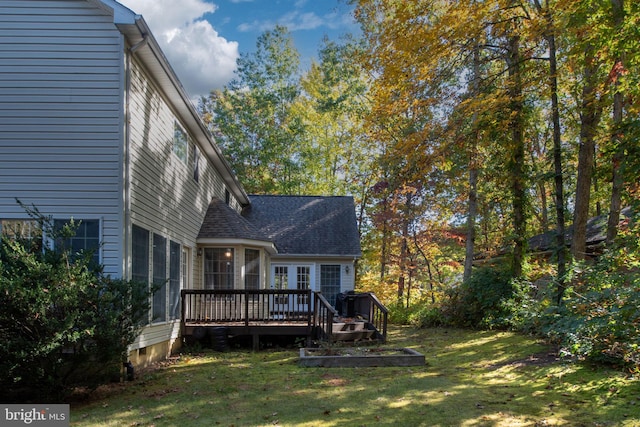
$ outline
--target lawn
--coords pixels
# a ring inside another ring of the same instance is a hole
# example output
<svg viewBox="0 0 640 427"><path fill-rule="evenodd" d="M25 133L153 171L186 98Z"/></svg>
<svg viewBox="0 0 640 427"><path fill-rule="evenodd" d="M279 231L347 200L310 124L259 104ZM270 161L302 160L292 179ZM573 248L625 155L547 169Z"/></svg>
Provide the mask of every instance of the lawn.
<svg viewBox="0 0 640 427"><path fill-rule="evenodd" d="M558 360L551 353L550 349L530 338L507 332L479 332L451 329L416 329L408 327L391 327L388 346L413 348L426 355L427 365L418 367L323 368L304 368L297 365L298 353L297 349L269 349L258 352L242 349L219 353L208 351L182 354L178 361L140 374L134 382L109 386L97 391L89 402L72 405L71 426L273 426L371 426L382 425L405 426L640 426L640 382L628 373Z"/></svg>

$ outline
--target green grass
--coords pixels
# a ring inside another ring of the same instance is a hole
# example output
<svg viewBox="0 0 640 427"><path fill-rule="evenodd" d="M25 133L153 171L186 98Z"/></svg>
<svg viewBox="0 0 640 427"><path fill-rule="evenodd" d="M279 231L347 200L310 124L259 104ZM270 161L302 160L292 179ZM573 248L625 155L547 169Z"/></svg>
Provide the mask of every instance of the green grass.
<svg viewBox="0 0 640 427"><path fill-rule="evenodd" d="M221 353L207 352L197 355L183 354L178 363L142 374L132 383L111 386L99 391L91 402L72 406L71 426L273 426L373 426L382 425L405 426L640 426L640 383L633 377L622 372L573 363L544 360L550 350L534 340L513 333L467 331L451 329L415 329L408 327L393 327L389 335L389 347L412 347L426 355L427 365L423 367L347 368L305 368L297 366L298 351L291 349L274 349L257 352L242 350Z"/></svg>

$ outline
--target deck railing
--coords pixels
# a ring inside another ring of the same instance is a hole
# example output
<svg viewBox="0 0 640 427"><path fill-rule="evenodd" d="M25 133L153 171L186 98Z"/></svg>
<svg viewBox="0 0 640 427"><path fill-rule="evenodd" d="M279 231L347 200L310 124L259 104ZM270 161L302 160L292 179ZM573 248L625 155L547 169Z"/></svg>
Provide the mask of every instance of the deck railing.
<svg viewBox="0 0 640 427"><path fill-rule="evenodd" d="M320 292L314 294L314 317L316 325L318 328L321 339L330 339L333 333L333 327L334 319L338 317L338 313L324 297Z"/></svg>
<svg viewBox="0 0 640 427"><path fill-rule="evenodd" d="M373 293L369 293L369 297L371 302L370 309L369 317L369 321L375 328L381 336L380 338L385 343L387 339L388 315L388 310L379 300Z"/></svg>
<svg viewBox="0 0 640 427"><path fill-rule="evenodd" d="M312 322L313 308L311 304L312 300L312 290L205 290L185 289L181 291L182 303L182 323L221 323L242 322L247 325L256 322L294 321L298 322L305 321L311 326Z"/></svg>
<svg viewBox="0 0 640 427"><path fill-rule="evenodd" d="M334 322L338 321L339 314L321 293L308 290L208 290L183 289L181 293L182 311L181 318L183 328L187 325L228 324L233 323L246 326L291 323L303 323L310 328L315 327L319 338L331 340L334 333ZM385 342L387 338L388 311L373 293L357 294L354 300L354 313L367 321L376 329L375 339Z"/></svg>

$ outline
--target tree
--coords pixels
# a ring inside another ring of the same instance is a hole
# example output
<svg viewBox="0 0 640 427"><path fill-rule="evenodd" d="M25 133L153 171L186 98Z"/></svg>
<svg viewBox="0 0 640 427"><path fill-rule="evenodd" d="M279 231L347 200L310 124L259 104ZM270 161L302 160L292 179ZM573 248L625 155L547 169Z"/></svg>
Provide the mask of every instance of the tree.
<svg viewBox="0 0 640 427"><path fill-rule="evenodd" d="M534 0L538 12L542 14L544 22L543 36L547 43L549 51L549 69L548 78L551 104L553 135L553 152L556 222L556 236L557 270L556 280L557 284L557 290L556 303L561 304L564 293L564 283L566 272L565 218L564 186L560 116L558 97L558 77L556 35L557 29L548 0L543 7L539 0Z"/></svg>
<svg viewBox="0 0 640 427"><path fill-rule="evenodd" d="M366 138L362 137L363 116L367 114L369 103L366 97L368 87L364 74L356 61L360 53L361 47L354 38L346 37L341 44L325 39L319 53L319 63L313 62L310 69L300 80L302 91L295 104L294 113L299 116L305 130L299 148L301 161L304 165L307 181L303 191L310 194L355 194L359 200L365 199L362 192L363 184L367 187L371 185L371 165L376 156L377 147Z"/></svg>
<svg viewBox="0 0 640 427"><path fill-rule="evenodd" d="M249 192L291 194L300 192L305 180L304 168L301 164L297 148L303 133L303 127L298 117L292 113L292 107L301 90L298 83L299 65L299 55L286 28L280 26L264 33L258 38L255 53L242 55L238 60L237 77L222 90L212 92L208 97L200 100L199 111L228 158L233 168Z"/></svg>
<svg viewBox="0 0 640 427"><path fill-rule="evenodd" d="M526 240L528 174L525 162L525 79L527 58L522 53L521 41L526 12L521 5L508 2L477 2L472 0L451 2L399 2L379 0L362 0L358 2L358 17L363 27L370 52L368 66L375 79L372 90L375 105L370 119L377 139L386 143L396 151L395 158L414 166L410 180L429 177L439 168L468 174L467 209L468 241L466 271L468 277L473 256L473 238L475 230L475 184L480 168L476 148L481 123L491 128L486 137L489 144L489 134L498 135L509 131L509 138L499 137L490 143L502 145L500 157L495 159L509 176L511 203L513 254L513 269L516 276L521 273ZM442 196L451 197L451 192L444 191ZM448 175L448 182L459 181ZM467 143L458 135L467 135ZM471 153L465 157L461 153Z"/></svg>

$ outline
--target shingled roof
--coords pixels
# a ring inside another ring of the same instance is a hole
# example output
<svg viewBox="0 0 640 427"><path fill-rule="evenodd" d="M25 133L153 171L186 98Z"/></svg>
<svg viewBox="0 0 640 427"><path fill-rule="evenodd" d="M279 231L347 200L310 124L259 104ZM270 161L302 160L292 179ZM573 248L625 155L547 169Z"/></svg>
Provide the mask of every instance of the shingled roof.
<svg viewBox="0 0 640 427"><path fill-rule="evenodd" d="M249 222L268 236L275 244L279 254L319 256L348 256L357 257L361 256L361 251L353 198L346 196L295 196L273 195L249 195L250 205L241 213Z"/></svg>
<svg viewBox="0 0 640 427"><path fill-rule="evenodd" d="M589 219L587 223L586 234L586 240L587 252L594 252L597 246L602 244L606 239L608 215L600 215ZM556 244L555 238L557 232L554 230L531 237L528 242L528 250L532 252L541 252L553 250ZM573 236L574 227L571 225L566 228L565 235L565 244L570 247ZM621 210L620 217L620 221L630 220L633 214L630 206Z"/></svg>
<svg viewBox="0 0 640 427"><path fill-rule="evenodd" d="M218 239L241 239L254 240L266 242L273 242L268 236L233 209L221 200L214 197L210 203L198 235L198 239L207 239L211 238Z"/></svg>

